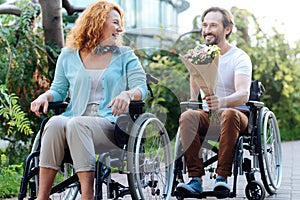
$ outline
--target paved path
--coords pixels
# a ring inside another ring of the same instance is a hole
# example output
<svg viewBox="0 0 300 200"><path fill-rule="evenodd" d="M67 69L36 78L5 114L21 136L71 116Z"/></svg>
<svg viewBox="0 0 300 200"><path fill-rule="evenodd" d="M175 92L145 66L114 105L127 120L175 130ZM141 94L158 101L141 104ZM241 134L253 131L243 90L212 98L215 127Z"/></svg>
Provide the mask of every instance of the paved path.
<svg viewBox="0 0 300 200"><path fill-rule="evenodd" d="M267 194L266 199L275 200L300 200L300 141L294 141L290 142L282 142L283 158L283 174L281 186L276 194L271 196ZM244 190L246 186L245 176L238 176L237 197L233 199L241 200L246 198ZM206 199L215 199L217 198L210 197ZM176 198L172 196L171 200L175 200ZM190 200L193 198L185 198L185 200ZM124 199L128 200L132 198L129 197Z"/></svg>
<svg viewBox="0 0 300 200"><path fill-rule="evenodd" d="M290 142L282 142L283 158L283 174L281 186L276 194L271 196L267 193L266 199L273 200L300 200L300 141L294 141ZM246 198L244 190L246 186L245 176L238 176L237 197L233 199L241 200ZM190 200L193 198L185 198L185 200ZM174 200L177 198L173 197L170 199ZM212 197L206 199L217 199ZM131 199L129 198L123 198L126 199Z"/></svg>
<svg viewBox="0 0 300 200"><path fill-rule="evenodd" d="M278 191L277 194L270 196L267 195L266 199L275 200L296 200L300 199L300 141L293 141L291 142L286 142L282 143L283 155L283 174L281 186ZM246 184L245 179L244 177L239 177L239 181L237 197L237 198L234 199L246 199L245 192L244 194L244 189ZM208 198L211 199L216 199L214 198Z"/></svg>
<svg viewBox="0 0 300 200"><path fill-rule="evenodd" d="M270 196L267 195L266 199L275 200L296 200L300 199L300 141L294 141L290 142L282 142L283 156L283 175L282 182L281 186L278 191L277 194ZM246 183L245 176L239 176L238 178L237 197L234 199L246 199L244 191ZM123 199L126 200L132 199L129 196ZM171 200L175 200L176 198L172 196ZM191 200L191 198L187 198L184 200ZM16 200L16 198L12 198L14 199L9 200ZM206 198L209 199L216 199L214 198ZM120 181L124 181L123 177L122 180Z"/></svg>

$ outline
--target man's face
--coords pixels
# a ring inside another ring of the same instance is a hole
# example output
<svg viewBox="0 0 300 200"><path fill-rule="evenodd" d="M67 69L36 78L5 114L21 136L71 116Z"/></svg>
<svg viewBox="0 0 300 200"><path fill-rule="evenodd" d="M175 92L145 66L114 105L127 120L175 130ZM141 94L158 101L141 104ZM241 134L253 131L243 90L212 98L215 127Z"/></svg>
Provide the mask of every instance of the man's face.
<svg viewBox="0 0 300 200"><path fill-rule="evenodd" d="M222 19L222 14L219 12L210 12L208 13L207 13L203 20L202 25L202 33L204 37L206 45L217 45L224 40L225 40L225 30L223 26Z"/></svg>

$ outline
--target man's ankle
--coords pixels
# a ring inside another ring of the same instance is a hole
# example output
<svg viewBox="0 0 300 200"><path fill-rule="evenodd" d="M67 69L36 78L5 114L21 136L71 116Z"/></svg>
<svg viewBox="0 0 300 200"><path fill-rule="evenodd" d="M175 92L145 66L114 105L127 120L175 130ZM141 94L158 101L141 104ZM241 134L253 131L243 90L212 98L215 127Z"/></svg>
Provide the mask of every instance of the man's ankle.
<svg viewBox="0 0 300 200"><path fill-rule="evenodd" d="M219 175L217 177L219 176L223 178L226 182L227 184L227 176Z"/></svg>
<svg viewBox="0 0 300 200"><path fill-rule="evenodd" d="M197 178L202 185L203 179L202 181L202 177L190 177L193 178Z"/></svg>

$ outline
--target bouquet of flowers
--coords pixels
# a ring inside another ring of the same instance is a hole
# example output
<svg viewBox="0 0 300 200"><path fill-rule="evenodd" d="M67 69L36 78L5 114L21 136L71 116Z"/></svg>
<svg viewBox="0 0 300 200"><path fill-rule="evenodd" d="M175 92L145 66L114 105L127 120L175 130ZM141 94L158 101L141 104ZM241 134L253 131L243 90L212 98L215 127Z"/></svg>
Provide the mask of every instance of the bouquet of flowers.
<svg viewBox="0 0 300 200"><path fill-rule="evenodd" d="M204 93L206 95L214 95L215 93L216 85L218 74L218 64L220 53L220 48L216 45L211 45L209 46L201 44L197 46L193 49L189 50L186 55L180 55L182 61L189 71L191 75L195 81Z"/></svg>

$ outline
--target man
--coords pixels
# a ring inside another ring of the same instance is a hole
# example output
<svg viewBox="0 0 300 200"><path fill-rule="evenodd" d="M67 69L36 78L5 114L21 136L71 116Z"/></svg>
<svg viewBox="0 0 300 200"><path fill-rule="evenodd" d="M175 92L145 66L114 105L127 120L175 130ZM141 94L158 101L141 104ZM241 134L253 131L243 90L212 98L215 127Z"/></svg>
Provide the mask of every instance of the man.
<svg viewBox="0 0 300 200"><path fill-rule="evenodd" d="M181 183L177 185L177 190L193 193L200 193L203 191L202 184L202 177L205 173L203 167L203 162L200 156L201 143L200 138L205 136L209 127L210 120L208 114L208 110L216 110L218 114L220 123L220 132L219 145L218 162L216 171L217 175L214 191L226 190L230 190L230 186L227 182L227 177L231 176L231 172L235 145L240 133L247 129L248 119L248 109L245 104L248 100L250 92L252 65L250 58L245 52L229 43L228 40L232 31L234 24L233 16L227 10L217 7L212 7L203 12L202 19L202 33L204 37L206 45L216 45L220 47L221 51L221 55L219 60L218 79L216 89L216 95L208 96L201 95L203 106L203 110L188 110L181 115L179 122L180 126L181 142L185 152L184 154L188 170L190 180L187 184ZM192 101L197 101L200 89L194 81L192 76L190 76L190 89Z"/></svg>

